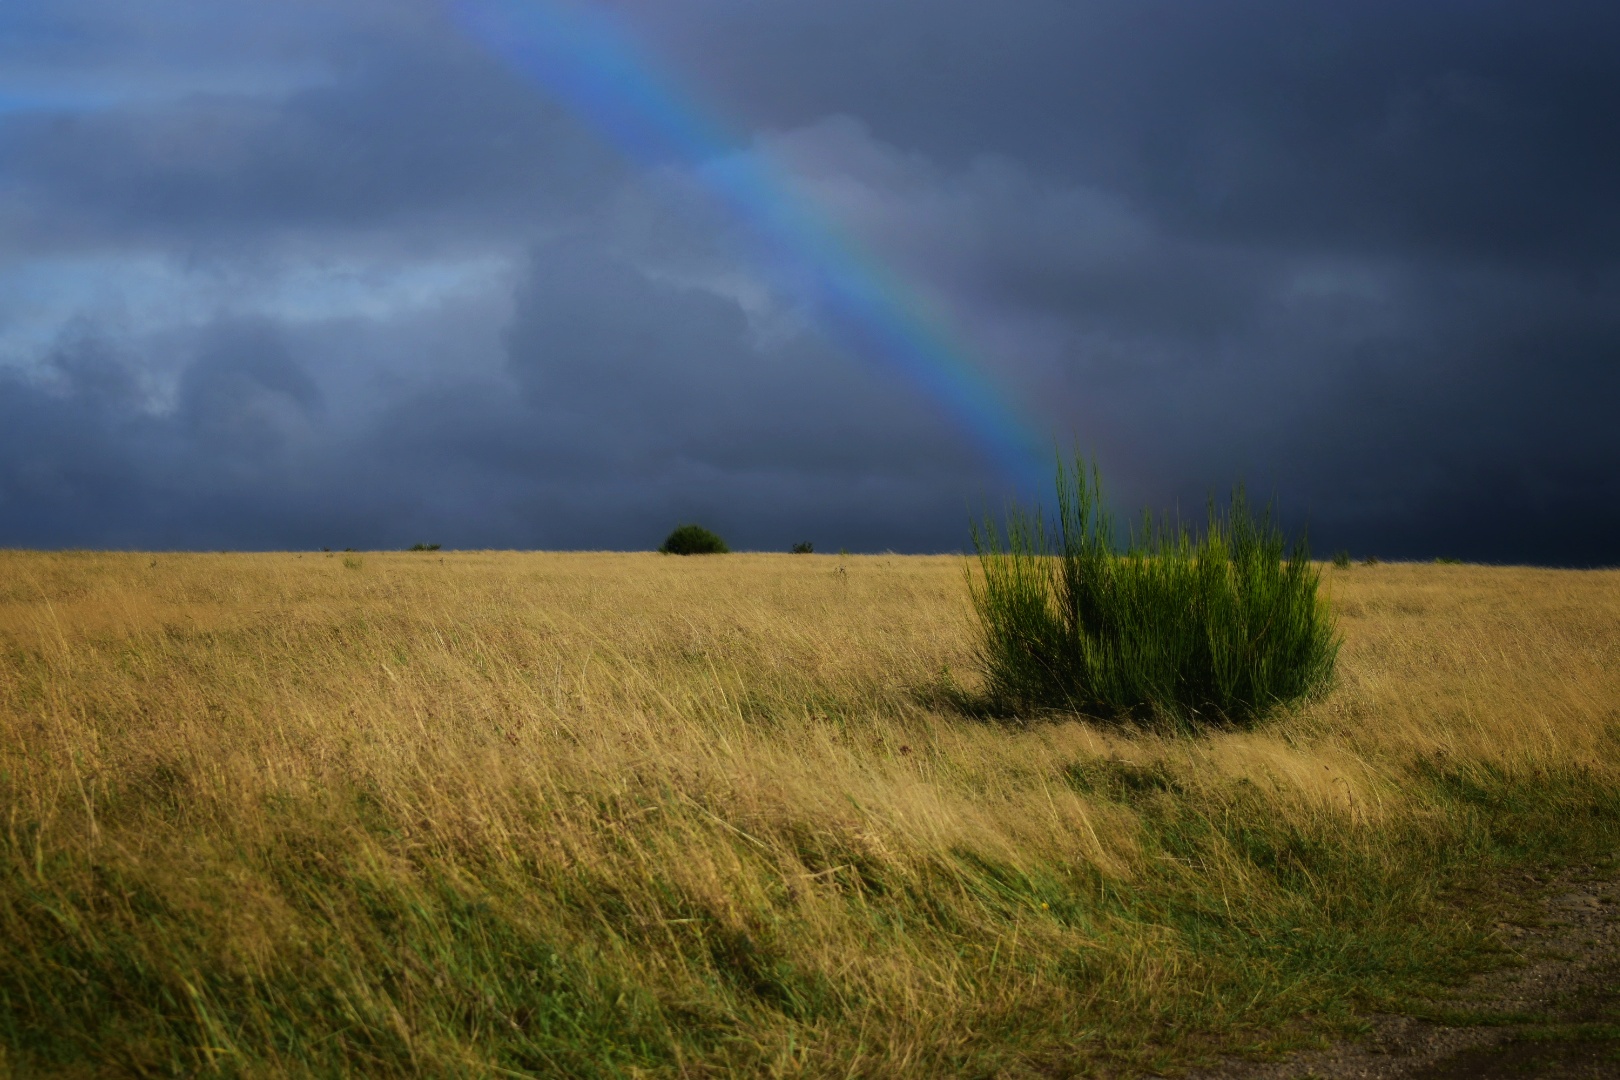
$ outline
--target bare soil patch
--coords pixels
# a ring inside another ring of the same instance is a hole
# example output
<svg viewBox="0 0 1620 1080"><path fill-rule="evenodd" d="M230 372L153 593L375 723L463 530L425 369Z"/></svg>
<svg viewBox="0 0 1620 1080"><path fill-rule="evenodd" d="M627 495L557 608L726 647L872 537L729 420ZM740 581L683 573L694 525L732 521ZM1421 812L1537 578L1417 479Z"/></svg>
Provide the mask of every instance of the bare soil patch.
<svg viewBox="0 0 1620 1080"><path fill-rule="evenodd" d="M1267 1063L1233 1062L1191 1074L1191 1080L1487 1080L1531 1077L1567 1080L1620 1077L1620 884L1610 872L1586 865L1544 882L1531 878L1523 882L1522 906L1497 928L1504 947L1515 955L1513 964L1473 979L1449 998L1435 1001L1425 1015L1375 1016L1363 1037Z"/></svg>

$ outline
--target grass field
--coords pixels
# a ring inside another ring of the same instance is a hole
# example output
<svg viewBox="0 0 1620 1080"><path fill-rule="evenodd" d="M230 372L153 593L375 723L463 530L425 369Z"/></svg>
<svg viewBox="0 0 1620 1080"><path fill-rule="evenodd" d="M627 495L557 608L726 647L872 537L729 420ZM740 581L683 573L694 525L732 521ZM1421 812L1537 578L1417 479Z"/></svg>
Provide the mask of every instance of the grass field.
<svg viewBox="0 0 1620 1080"><path fill-rule="evenodd" d="M961 558L433 553L181 555L0 553L0 1075L116 1075L1053 1076L1163 1069L1226 1051L1263 1053L1355 1026L1354 1010L1390 1006L1493 959L1496 882L1558 861L1609 859L1620 845L1620 574L1398 564L1323 571L1345 640L1336 689L1316 704L1248 731L1175 738L1055 718L1013 727L952 710L974 687L972 621Z"/></svg>

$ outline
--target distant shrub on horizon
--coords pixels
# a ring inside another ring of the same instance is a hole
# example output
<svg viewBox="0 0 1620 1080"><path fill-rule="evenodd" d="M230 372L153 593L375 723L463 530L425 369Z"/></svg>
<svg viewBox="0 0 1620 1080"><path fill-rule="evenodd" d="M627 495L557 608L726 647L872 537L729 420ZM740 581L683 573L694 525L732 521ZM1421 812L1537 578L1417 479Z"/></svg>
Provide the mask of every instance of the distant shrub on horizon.
<svg viewBox="0 0 1620 1080"><path fill-rule="evenodd" d="M418 542L412 545L408 550L413 552L437 551L441 550L441 544L437 543L430 543L432 544Z"/></svg>
<svg viewBox="0 0 1620 1080"><path fill-rule="evenodd" d="M1334 555L1332 561L1332 565L1337 569L1347 569L1351 567L1352 563L1351 557L1348 551L1341 550Z"/></svg>
<svg viewBox="0 0 1620 1080"><path fill-rule="evenodd" d="M660 553L678 555L724 554L730 551L723 539L713 532L697 524L683 524L673 530L658 549Z"/></svg>
<svg viewBox="0 0 1620 1080"><path fill-rule="evenodd" d="M814 546L812 542L805 541L793 544L790 549L790 553L795 554L809 554L814 552Z"/></svg>

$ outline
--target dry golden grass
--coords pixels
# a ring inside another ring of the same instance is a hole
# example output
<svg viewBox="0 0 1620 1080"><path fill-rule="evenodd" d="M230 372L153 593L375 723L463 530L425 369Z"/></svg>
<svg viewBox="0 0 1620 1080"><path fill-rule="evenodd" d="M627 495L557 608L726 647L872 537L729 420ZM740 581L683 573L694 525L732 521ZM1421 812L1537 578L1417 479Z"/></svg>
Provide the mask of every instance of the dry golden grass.
<svg viewBox="0 0 1620 1080"><path fill-rule="evenodd" d="M1441 895L1469 871L1609 844L1615 816L1603 798L1620 774L1620 573L1398 565L1325 572L1345 637L1338 688L1318 704L1255 729L1183 738L1061 719L1015 726L963 716L946 705L972 684L973 627L960 558L469 553L194 555L0 553L0 988L0 1068L111 1073L209 1068L231 1073L1013 1075L1161 1065L1222 1047L1263 1046L1279 1023L1304 1010L1341 1023L1354 1002L1446 975L1484 945L1473 915Z"/></svg>

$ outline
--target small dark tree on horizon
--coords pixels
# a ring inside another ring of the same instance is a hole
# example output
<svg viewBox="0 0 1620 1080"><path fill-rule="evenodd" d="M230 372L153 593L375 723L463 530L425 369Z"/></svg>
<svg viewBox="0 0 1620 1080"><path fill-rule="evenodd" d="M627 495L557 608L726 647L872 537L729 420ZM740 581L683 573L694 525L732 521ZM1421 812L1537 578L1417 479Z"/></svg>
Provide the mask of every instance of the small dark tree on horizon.
<svg viewBox="0 0 1620 1080"><path fill-rule="evenodd" d="M678 526L665 540L658 550L660 553L679 555L724 554L730 551L724 540L715 533L699 525L690 523Z"/></svg>

